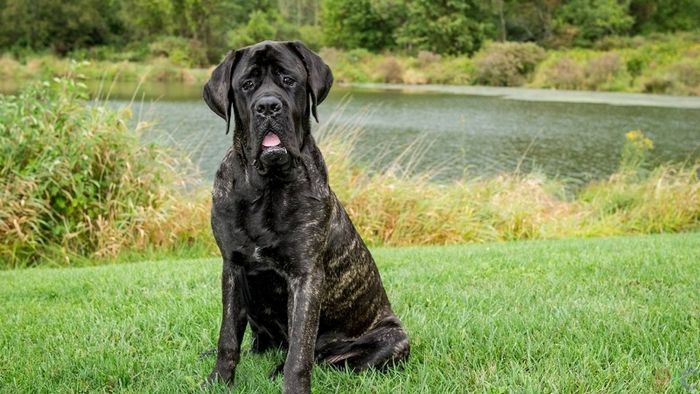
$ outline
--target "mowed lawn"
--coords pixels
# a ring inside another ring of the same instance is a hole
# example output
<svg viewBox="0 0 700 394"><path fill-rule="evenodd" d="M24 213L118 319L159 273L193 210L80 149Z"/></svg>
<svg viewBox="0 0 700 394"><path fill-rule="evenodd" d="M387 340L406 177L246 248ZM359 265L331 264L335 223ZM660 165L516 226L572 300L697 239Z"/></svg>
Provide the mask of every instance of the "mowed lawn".
<svg viewBox="0 0 700 394"><path fill-rule="evenodd" d="M319 393L347 393L582 392L698 392L700 388L700 233L604 239L522 242L448 247L377 248L373 250L395 310L406 325L412 342L412 356L402 369L383 373L372 371L357 375L322 367L313 369L313 391ZM200 357L200 353L215 347L220 317L219 259L153 262L70 269L32 269L0 273L0 392L118 391L123 392L195 392L215 361L213 356ZM281 351L261 355L250 354L248 337L236 375L236 392L280 392L281 379L269 380L267 375L283 357ZM209 390L225 391L220 385Z"/></svg>

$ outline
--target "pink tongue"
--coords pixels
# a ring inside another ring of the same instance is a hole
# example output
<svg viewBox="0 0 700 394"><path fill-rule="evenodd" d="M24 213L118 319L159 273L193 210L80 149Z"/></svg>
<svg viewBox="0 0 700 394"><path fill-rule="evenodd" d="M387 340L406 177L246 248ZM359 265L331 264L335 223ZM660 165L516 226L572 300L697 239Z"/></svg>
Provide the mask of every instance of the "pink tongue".
<svg viewBox="0 0 700 394"><path fill-rule="evenodd" d="M279 145L281 142L279 138L276 134L272 133L267 133L265 136L263 142L262 140L262 145L266 147L271 147Z"/></svg>

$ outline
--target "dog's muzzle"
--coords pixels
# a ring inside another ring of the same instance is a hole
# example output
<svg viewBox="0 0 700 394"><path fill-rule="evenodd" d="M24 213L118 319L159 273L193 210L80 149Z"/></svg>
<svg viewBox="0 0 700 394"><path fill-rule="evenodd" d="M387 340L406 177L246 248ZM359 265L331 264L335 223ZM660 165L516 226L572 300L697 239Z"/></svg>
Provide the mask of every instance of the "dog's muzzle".
<svg viewBox="0 0 700 394"><path fill-rule="evenodd" d="M267 132L263 139L261 149L260 160L267 168L285 166L289 161L289 156L287 150L283 145L278 135L273 132Z"/></svg>
<svg viewBox="0 0 700 394"><path fill-rule="evenodd" d="M271 95L261 96L254 104L253 109L255 115L257 135L257 140L260 141L258 161L258 168L262 173L266 173L270 170L282 170L288 166L290 162L290 156L287 148L284 144L290 142L287 135L283 132L290 126L285 124L286 116L283 103L278 97Z"/></svg>

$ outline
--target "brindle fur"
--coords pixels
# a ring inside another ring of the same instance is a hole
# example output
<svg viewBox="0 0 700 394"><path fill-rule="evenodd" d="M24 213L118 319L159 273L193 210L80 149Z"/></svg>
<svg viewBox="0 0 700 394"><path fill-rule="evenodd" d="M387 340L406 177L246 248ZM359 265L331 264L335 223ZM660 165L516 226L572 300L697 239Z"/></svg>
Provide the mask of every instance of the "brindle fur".
<svg viewBox="0 0 700 394"><path fill-rule="evenodd" d="M213 189L212 228L223 258L222 290L223 312L216 364L208 380L221 380L232 384L246 325L250 324L253 335L252 351L259 352L275 347L288 348L283 368L285 393L309 393L313 360L358 371L368 368L384 368L406 359L409 354L408 337L393 313L374 260L341 204L329 187L327 170L322 156L310 132L310 115L316 116L316 106L324 100L332 84L332 72L321 59L299 42L265 42L231 52L214 71L204 90L204 98L211 109L229 123L234 120L233 143L217 171ZM279 138L284 149L262 149L263 137L273 131Z"/></svg>

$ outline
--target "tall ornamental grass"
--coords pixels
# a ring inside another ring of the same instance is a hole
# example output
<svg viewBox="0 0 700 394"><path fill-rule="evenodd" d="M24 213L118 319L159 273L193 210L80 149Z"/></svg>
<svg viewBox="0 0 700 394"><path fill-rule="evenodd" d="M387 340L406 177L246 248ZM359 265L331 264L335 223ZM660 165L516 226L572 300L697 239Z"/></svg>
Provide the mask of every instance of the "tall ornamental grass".
<svg viewBox="0 0 700 394"><path fill-rule="evenodd" d="M202 204L194 204L183 198L181 183L188 180L183 171L185 161L176 159L173 153L152 145L139 144L139 130L130 130L127 124L129 110L115 111L100 105L88 105L85 86L70 79L56 79L32 86L15 96L0 96L0 267L14 267L45 263L64 265L79 257L102 258L113 256L126 250L143 250L154 247L172 248L182 244L192 244L204 225L187 221L191 216L204 217Z"/></svg>
<svg viewBox="0 0 700 394"><path fill-rule="evenodd" d="M574 192L567 189L567 185L534 173L525 174L518 171L488 178L465 179L447 184L432 183L432 172L416 174L411 169L418 153L414 145L383 169L369 172L355 163L353 149L361 130L358 122L350 123L322 128L319 133L319 140L328 166L332 187L345 206L366 242L376 245L454 244L476 242L563 238L692 231L700 230L700 163L665 164L654 169L647 168L647 155L654 145L641 131L633 131L621 136L625 141L619 170L606 179L593 182Z"/></svg>

